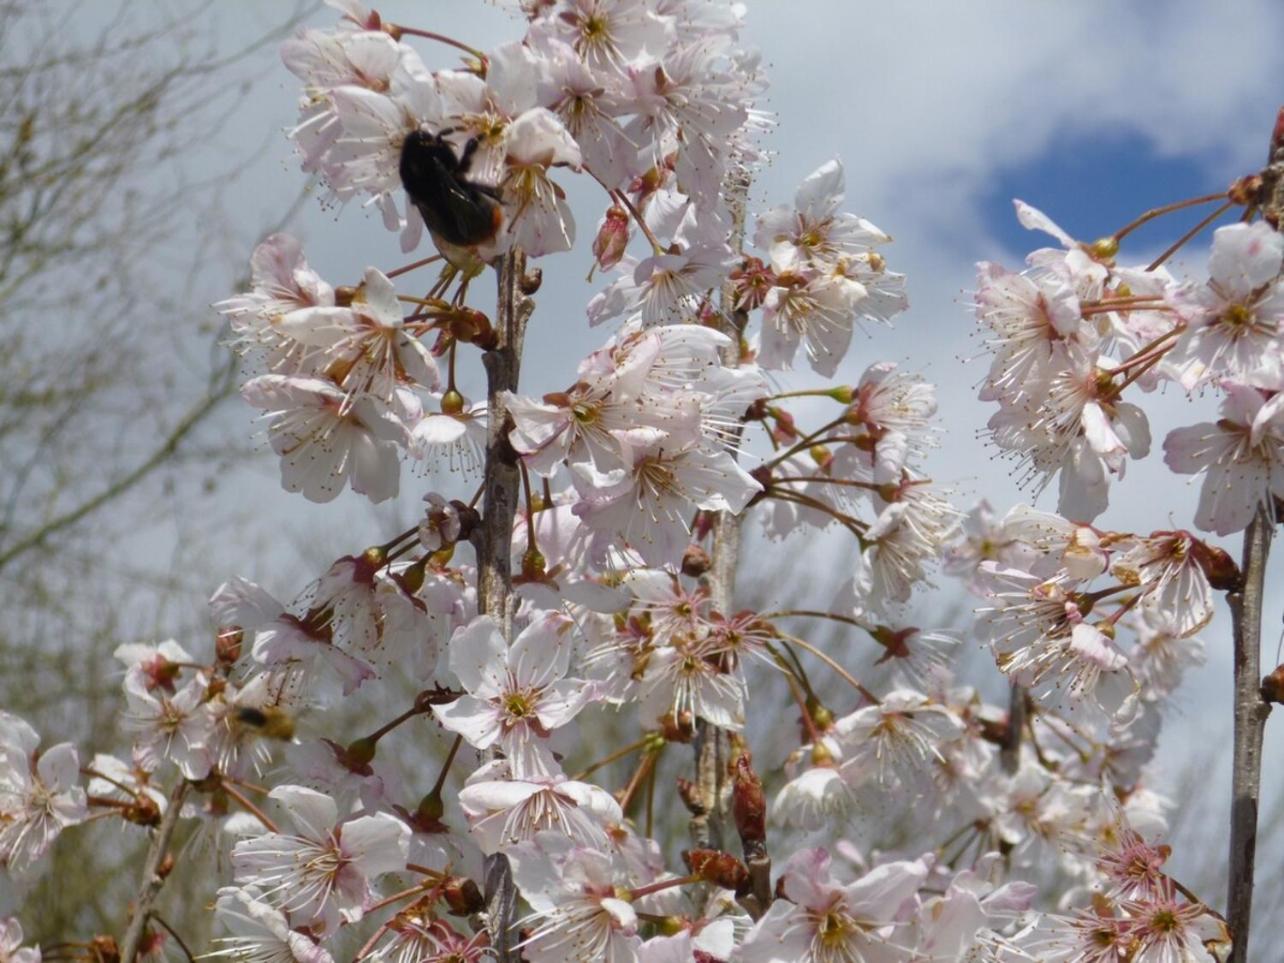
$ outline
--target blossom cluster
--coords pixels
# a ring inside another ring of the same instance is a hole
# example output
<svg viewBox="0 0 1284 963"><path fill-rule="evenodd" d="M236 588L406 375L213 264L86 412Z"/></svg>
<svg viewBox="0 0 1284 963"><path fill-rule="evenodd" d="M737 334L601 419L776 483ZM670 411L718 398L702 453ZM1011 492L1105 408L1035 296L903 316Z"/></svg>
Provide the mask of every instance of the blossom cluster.
<svg viewBox="0 0 1284 963"><path fill-rule="evenodd" d="M1028 205L1017 214L1062 243L1033 253L1024 273L982 264L975 306L991 361L981 398L999 404L988 434L1041 488L1059 478L1058 513L1018 506L1000 517L984 502L965 517L928 469L938 430L935 387L893 362L852 363L854 333L906 310L905 280L884 259L890 235L845 209L844 167L833 159L802 180L792 203L751 215L745 187L761 155L763 75L739 41L744 9L712 0L540 0L521 3L525 36L486 52L432 31L391 23L352 0L334 0L340 23L289 38L281 56L304 87L293 146L332 202L372 204L409 253L429 235L437 253L399 268L364 267L356 284L323 280L290 235L270 235L252 252L250 290L218 304L245 367L242 397L262 412L285 490L325 503L349 488L377 503L398 496L407 460L441 479L400 535L341 557L288 599L237 575L208 599L213 645L121 645L128 751L82 763L70 743L46 749L24 720L0 714L0 864L29 875L65 828L109 816L150 831L176 818L197 828L182 857L218 866L216 956L233 960L544 961L798 961L1202 963L1231 938L1223 920L1164 871L1167 806L1149 769L1166 702L1204 650L1197 637L1240 576L1224 550L1183 529L1139 534L1104 527L1110 479L1150 449L1147 415L1123 391L1214 385L1226 395L1220 421L1173 431L1163 447L1174 471L1206 475L1196 528L1226 535L1275 505L1284 242L1261 223L1218 230L1207 282L1116 265L1118 238L1080 245ZM606 195L591 261L608 279L587 304L585 321L611 332L553 392L534 398L511 386L469 401L466 367L494 366L499 322L469 303L488 268L573 251L575 226L564 186L571 178ZM737 606L725 570L726 526L751 513L762 521L737 533L772 552L798 537L836 536L843 550L825 610ZM976 630L1012 687L1005 707L959 677L960 631L917 624L910 605L938 567L983 599ZM463 66L430 70L415 39L464 50ZM441 272L422 298L401 277L440 261ZM677 859L667 835L684 817L696 842ZM0 950L20 960L21 929L2 923ZM665 784L695 747L698 777ZM491 497L502 469L517 507ZM162 959L167 935L151 927L149 944ZM433 733L448 751L425 768ZM357 725L356 699L379 715Z"/></svg>

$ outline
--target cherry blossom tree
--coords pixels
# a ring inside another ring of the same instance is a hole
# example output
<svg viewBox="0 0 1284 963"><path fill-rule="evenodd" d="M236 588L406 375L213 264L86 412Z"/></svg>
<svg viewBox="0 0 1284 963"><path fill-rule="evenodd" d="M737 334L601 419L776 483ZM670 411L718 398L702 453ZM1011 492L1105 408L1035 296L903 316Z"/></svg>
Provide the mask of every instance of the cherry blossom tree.
<svg viewBox="0 0 1284 963"><path fill-rule="evenodd" d="M1247 959L1263 721L1284 690L1258 669L1263 571L1276 518L1284 337L1284 111L1273 132L1270 162L1219 193L1148 212L1094 242L1077 242L1033 206L1016 202L1020 223L1054 238L1017 269L981 263L972 307L989 362L979 399L995 408L984 433L1038 493L1056 486L1056 511L978 504L966 513L930 470L939 424L933 385L907 367L868 358L854 384L838 381L857 333L888 324L909 305L888 233L847 209L843 166L829 159L804 176L792 201L755 213L747 189L763 156L765 71L739 40L745 9L708 0L545 0L521 3L521 34L488 49L437 24L393 24L353 0L334 0L335 23L288 39L281 59L302 84L299 123L288 134L330 203L373 207L411 260L322 279L296 238L273 233L252 252L249 289L221 302L247 405L258 411L285 490L322 504L348 489L378 504L410 487L424 506L391 541L362 540L284 598L232 572L210 595L211 638L125 646L121 754L84 761L69 742L48 747L22 718L0 716L0 862L16 880L40 871L42 855L91 819L145 826L151 840L139 888L118 929L59 944L126 963L193 953L155 901L170 874L206 873L216 928L211 956L234 960L810 961L1164 963ZM1150 763L1168 702L1202 649L1224 592L1236 634L1235 759L1228 901L1193 891L1168 871L1167 800ZM584 309L604 342L542 398L525 393L521 373L527 331L555 338L564 318L542 318L534 301L573 255L576 227L565 189L575 178L602 195L591 266L608 277ZM1162 383L1221 397L1220 418L1172 430L1162 443L1165 465L1204 486L1191 528L1135 533L1103 527L1112 488L1153 446L1144 396ZM821 574L828 607L762 609L736 594L741 546L828 530L846 540L842 565ZM1136 227L1175 209L1219 205L1151 264L1127 264L1124 245ZM976 596L974 626L912 625L909 604L934 592L937 571ZM1010 698L996 706L961 672L964 635L987 644ZM1240 221L1215 229L1207 278L1172 275L1170 255L1232 208ZM5 954L38 959L16 920L0 924ZM344 702L371 695L381 716L348 730ZM449 749L427 770L412 750L435 734ZM854 645L878 654L879 678L855 670ZM1245 532L1242 565L1210 538Z"/></svg>

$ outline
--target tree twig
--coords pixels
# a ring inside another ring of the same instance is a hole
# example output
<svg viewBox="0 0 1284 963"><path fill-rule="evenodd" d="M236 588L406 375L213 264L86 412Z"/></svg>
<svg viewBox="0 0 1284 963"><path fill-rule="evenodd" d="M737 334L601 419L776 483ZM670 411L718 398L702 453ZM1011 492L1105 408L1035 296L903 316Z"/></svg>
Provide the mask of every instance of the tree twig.
<svg viewBox="0 0 1284 963"><path fill-rule="evenodd" d="M188 781L180 776L179 780L169 797L166 810L152 837L145 861L143 875L134 904L134 908L120 946L120 963L134 963L143 938L147 921L151 914L152 906L166 878L158 872L168 851L169 845L178 822L184 799L190 787Z"/></svg>

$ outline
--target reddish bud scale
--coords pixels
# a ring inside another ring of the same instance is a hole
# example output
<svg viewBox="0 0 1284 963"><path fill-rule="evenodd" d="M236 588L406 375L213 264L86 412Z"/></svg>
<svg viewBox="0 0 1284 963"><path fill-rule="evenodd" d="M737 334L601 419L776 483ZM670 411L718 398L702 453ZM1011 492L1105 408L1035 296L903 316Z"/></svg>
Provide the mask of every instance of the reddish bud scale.
<svg viewBox="0 0 1284 963"><path fill-rule="evenodd" d="M685 551L681 565L682 574L692 578L698 578L706 573L711 565L710 557L699 545L689 545Z"/></svg>
<svg viewBox="0 0 1284 963"><path fill-rule="evenodd" d="M1269 674L1262 679L1260 691L1262 699L1269 703L1284 704L1284 665L1280 665Z"/></svg>
<svg viewBox="0 0 1284 963"><path fill-rule="evenodd" d="M464 917L483 911L486 905L484 896L474 881L464 877L451 877L441 886L442 897L452 915Z"/></svg>
<svg viewBox="0 0 1284 963"><path fill-rule="evenodd" d="M1211 586L1218 591L1237 591L1242 583L1242 576L1234 560L1225 550L1198 540L1191 540L1191 554L1208 579Z"/></svg>
<svg viewBox="0 0 1284 963"><path fill-rule="evenodd" d="M738 834L746 851L759 849L766 838L766 815L767 805L760 778L752 768L750 755L746 752L737 757L733 765L732 811Z"/></svg>
<svg viewBox="0 0 1284 963"><path fill-rule="evenodd" d="M692 873L699 876L701 880L740 893L746 891L749 881L748 871L742 862L732 855L721 851L709 849L692 849L682 853L684 861Z"/></svg>

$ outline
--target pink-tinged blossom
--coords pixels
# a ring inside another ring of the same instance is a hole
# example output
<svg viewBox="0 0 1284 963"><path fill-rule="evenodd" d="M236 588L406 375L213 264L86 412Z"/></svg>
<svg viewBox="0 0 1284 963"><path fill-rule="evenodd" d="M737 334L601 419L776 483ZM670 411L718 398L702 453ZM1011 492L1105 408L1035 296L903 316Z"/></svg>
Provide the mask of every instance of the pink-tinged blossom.
<svg viewBox="0 0 1284 963"><path fill-rule="evenodd" d="M411 829L394 817L383 812L339 823L337 805L329 796L304 787L287 785L275 788L268 794L286 810L295 833L268 833L238 842L231 853L237 884L259 888L265 900L299 922L311 924L318 933L332 930L341 920L356 922L373 900L370 881L381 874L405 870Z"/></svg>
<svg viewBox="0 0 1284 963"><path fill-rule="evenodd" d="M327 368L343 370L341 385L351 401L367 394L388 403L399 384L409 382L426 389L435 390L438 379L436 365L427 347L419 339L420 332L405 324L402 306L391 281L376 268L368 268L347 307L324 307L299 309L284 317L279 324L280 331L301 344L312 347L324 356Z"/></svg>
<svg viewBox="0 0 1284 963"><path fill-rule="evenodd" d="M987 424L994 442L1022 463L1025 480L1033 482L1039 492L1059 475L1058 512L1066 517L1088 522L1104 512L1108 501L1108 473L1122 478L1128 458L1140 459L1150 452L1150 432L1145 413L1135 405L1120 401L1096 351L1067 350L1064 359L1050 375L1045 392L1037 402L1002 406Z"/></svg>
<svg viewBox="0 0 1284 963"><path fill-rule="evenodd" d="M886 787L898 783L913 783L929 773L933 763L941 758L939 746L960 736L964 725L945 707L933 703L921 693L907 689L897 689L886 694L877 705L867 706L837 720L832 734L844 750L841 771L845 780L854 786L870 779Z"/></svg>
<svg viewBox="0 0 1284 963"><path fill-rule="evenodd" d="M829 854L821 848L798 851L788 860L778 884L785 898L776 900L745 938L737 959L746 963L834 963L845 960L885 962L902 958L895 935L902 905L913 899L929 870L924 860L893 862L880 865L852 883L842 884L831 876Z"/></svg>
<svg viewBox="0 0 1284 963"><path fill-rule="evenodd" d="M1136 539L1112 564L1111 573L1123 583L1139 587L1143 591L1142 608L1162 616L1167 626L1181 636L1192 635L1210 623L1215 609L1215 601L1210 583L1198 556L1201 547L1188 531L1154 532L1149 537Z"/></svg>
<svg viewBox="0 0 1284 963"><path fill-rule="evenodd" d="M1178 371L1182 384L1189 389L1203 383L1228 378L1238 382L1277 384L1284 375L1284 355L1280 337L1284 329L1284 284L1280 280L1281 265L1284 260L1284 238L1267 224L1262 222L1224 226L1215 232L1210 261L1210 278L1204 286L1191 283L1171 286L1167 299L1187 327L1164 361Z"/></svg>
<svg viewBox="0 0 1284 963"><path fill-rule="evenodd" d="M113 657L122 662L128 671L137 667L148 690L161 688L172 694L175 689L175 682L184 667L189 667L196 660L172 638L153 645L142 643L123 643L114 650Z"/></svg>
<svg viewBox="0 0 1284 963"><path fill-rule="evenodd" d="M299 363L303 353L281 327L284 318L296 310L333 307L335 301L333 288L312 270L303 256L300 242L289 234L279 233L269 236L256 247L251 257L251 291L217 303L213 306L228 318L234 336L232 346L243 353L255 349L268 349L268 363Z"/></svg>
<svg viewBox="0 0 1284 963"><path fill-rule="evenodd" d="M461 404L452 407L448 413L443 407L436 411L424 412L412 425L410 433L410 452L412 456L425 462L425 467L430 470L443 463L450 471L470 475L479 471L483 462L486 440L488 408L485 401L470 403L460 398ZM447 395L436 399L441 404L445 404Z"/></svg>
<svg viewBox="0 0 1284 963"><path fill-rule="evenodd" d="M820 830L835 822L840 822L854 809L855 799L852 790L836 766L828 764L814 766L805 770L782 786L773 800L770 812L773 822L788 827L812 831Z"/></svg>
<svg viewBox="0 0 1284 963"><path fill-rule="evenodd" d="M508 850L514 881L534 913L523 921L530 934L522 943L523 956L533 963L590 963L635 963L640 944L638 916L629 900L620 897L610 858L598 851L582 848L555 832L540 833L535 840L517 844Z"/></svg>
<svg viewBox="0 0 1284 963"><path fill-rule="evenodd" d="M1226 381L1221 385L1226 394L1220 408L1220 419L1214 423L1202 423L1172 430L1164 442L1165 462L1175 473L1204 475L1195 522L1200 529L1226 535L1246 528L1259 508L1274 518L1274 498L1284 497L1284 394L1276 394L1268 401L1259 389Z"/></svg>
<svg viewBox="0 0 1284 963"><path fill-rule="evenodd" d="M404 437L404 428L391 412L378 406L372 399L361 399L352 404L345 390L326 380L269 374L250 379L241 389L245 401L267 413L269 439L275 452L281 457L281 483L287 491L301 493L312 502L331 502L350 481L354 490L378 503L398 494L400 465L396 442Z"/></svg>
<svg viewBox="0 0 1284 963"><path fill-rule="evenodd" d="M19 919L11 917L7 919L0 920L0 963L41 963L42 955L38 946L22 947L24 935Z"/></svg>
<svg viewBox="0 0 1284 963"><path fill-rule="evenodd" d="M461 521L459 512L455 505L436 492L429 492L424 497L427 506L418 526L418 535L421 546L430 552L435 552L457 541L461 533Z"/></svg>
<svg viewBox="0 0 1284 963"><path fill-rule="evenodd" d="M532 257L570 250L574 243L575 231L574 221L563 190L547 177L550 167L561 166L579 170L581 163L580 148L556 115L542 107L525 112L508 127L507 135L506 170L499 185L511 214L506 229L513 244L520 247Z"/></svg>
<svg viewBox="0 0 1284 963"><path fill-rule="evenodd" d="M79 785L79 762L77 750L71 743L61 743L40 752L39 737L33 728L19 717L0 711L0 864L20 875L47 851L62 830L83 821L88 815L85 792Z"/></svg>
<svg viewBox="0 0 1284 963"><path fill-rule="evenodd" d="M983 342L993 357L989 373L981 392L981 400L996 400L1012 405L1041 396L1055 370L1064 363L1069 346L1083 341L1081 309L1077 292L1065 278L1046 273L1016 274L997 264L982 261L978 266L978 287L975 297L975 310L978 321L988 331Z"/></svg>
<svg viewBox="0 0 1284 963"><path fill-rule="evenodd" d="M1152 701L1162 701L1176 691L1186 670L1204 664L1206 657L1204 643L1197 637L1179 634L1169 615L1157 608L1143 607L1133 627L1138 641L1129 654L1131 670L1141 687L1141 698Z"/></svg>
<svg viewBox="0 0 1284 963"><path fill-rule="evenodd" d="M523 840L530 840L543 831L553 831L584 847L603 850L608 847L607 827L624 821L619 805L611 794L596 786L558 776L546 780L498 779L480 771L459 793L459 803L468 821L470 834L484 853L492 854Z"/></svg>
<svg viewBox="0 0 1284 963"><path fill-rule="evenodd" d="M653 429L634 429L620 438L625 467L603 473L586 464L574 465L573 479L584 501L575 509L594 536L593 558L604 559L608 548L622 540L650 565L659 566L678 563L687 544L689 519L694 508L740 513L761 487L727 452L707 450L695 441Z"/></svg>
<svg viewBox="0 0 1284 963"><path fill-rule="evenodd" d="M218 625L239 627L252 634L251 656L258 663L280 671L309 673L318 662L328 667L343 681L344 694L349 694L374 675L373 669L363 661L348 654L333 644L329 620L311 612L301 617L290 612L270 594L256 584L239 576L219 586L208 603Z"/></svg>
<svg viewBox="0 0 1284 963"><path fill-rule="evenodd" d="M779 206L757 217L755 244L769 253L775 271L788 271L807 264L831 266L843 259L867 253L876 246L890 242L891 237L866 220L839 210L845 195L845 173L840 161L831 159L805 178L797 190L793 206Z"/></svg>
<svg viewBox="0 0 1284 963"><path fill-rule="evenodd" d="M134 752L142 767L153 772L165 761L173 762L187 779L200 779L209 774L213 761L209 747L214 735L214 720L204 705L208 680L201 674L197 674L171 695L148 690L145 672L138 666L126 673L124 688L128 709L124 717L126 727L134 733Z"/></svg>
<svg viewBox="0 0 1284 963"><path fill-rule="evenodd" d="M496 746L504 751L515 779L546 779L559 773L547 741L552 732L571 721L593 696L590 685L582 680L566 678L573 646L572 625L563 615L540 612L508 647L493 619L481 615L453 635L450 642L450 667L469 694L450 703L432 708L441 724L479 750Z"/></svg>
<svg viewBox="0 0 1284 963"><path fill-rule="evenodd" d="M215 918L230 934L213 938L217 948L208 956L247 963L333 963L332 956L309 935L292 929L284 913L265 902L256 890L233 887L224 887L219 890L215 908Z"/></svg>

